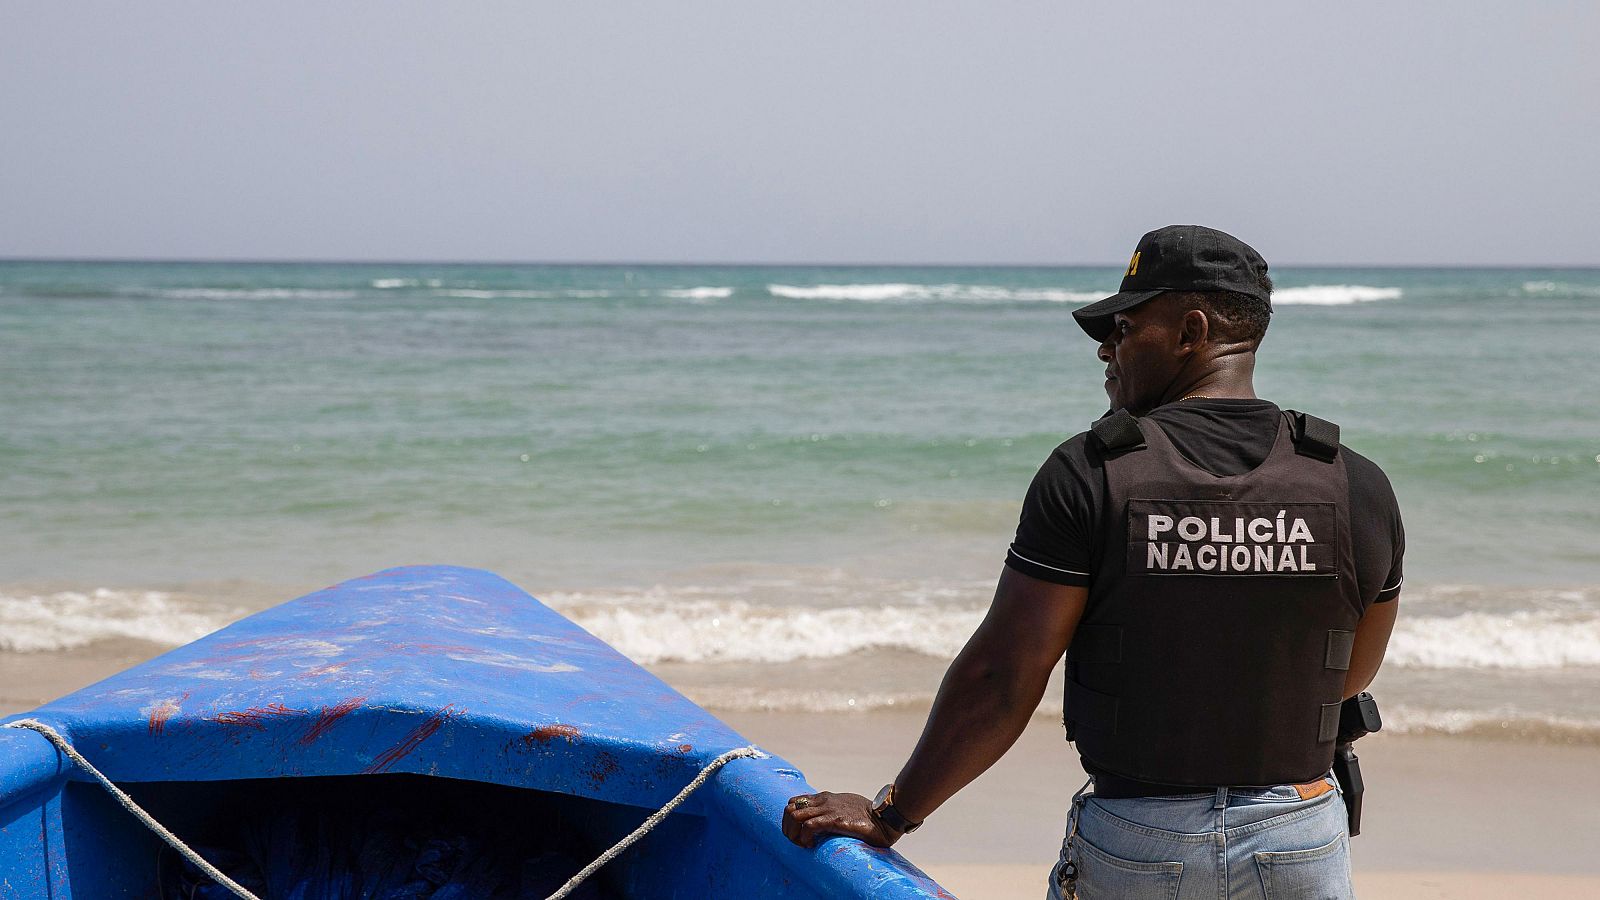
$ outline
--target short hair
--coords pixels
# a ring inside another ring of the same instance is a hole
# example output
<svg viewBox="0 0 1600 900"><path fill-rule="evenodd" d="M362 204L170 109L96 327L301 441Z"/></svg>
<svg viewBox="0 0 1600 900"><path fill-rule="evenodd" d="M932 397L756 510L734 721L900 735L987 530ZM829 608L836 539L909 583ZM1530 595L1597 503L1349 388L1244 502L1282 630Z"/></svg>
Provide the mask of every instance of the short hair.
<svg viewBox="0 0 1600 900"><path fill-rule="evenodd" d="M1175 300L1180 304L1200 310L1207 314L1212 333L1222 343L1247 343L1252 350L1259 346L1270 323L1271 309L1267 301L1242 293L1227 291L1178 291ZM1269 297L1274 287L1270 276L1263 272L1256 283L1264 296Z"/></svg>

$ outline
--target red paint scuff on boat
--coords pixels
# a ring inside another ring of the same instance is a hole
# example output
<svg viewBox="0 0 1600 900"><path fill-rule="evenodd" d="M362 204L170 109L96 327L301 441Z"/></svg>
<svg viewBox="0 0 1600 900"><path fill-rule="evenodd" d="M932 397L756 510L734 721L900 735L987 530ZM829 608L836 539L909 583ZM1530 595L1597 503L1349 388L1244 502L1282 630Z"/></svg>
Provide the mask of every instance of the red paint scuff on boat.
<svg viewBox="0 0 1600 900"><path fill-rule="evenodd" d="M580 735L579 729L571 725L557 723L541 726L532 730L522 738L524 744L538 743L542 745L547 744L557 737L564 739L569 743L575 742Z"/></svg>
<svg viewBox="0 0 1600 900"><path fill-rule="evenodd" d="M452 715L452 704L446 706L438 713L430 717L411 732L396 745L378 756L369 766L362 770L362 774L375 774L385 771L414 750L424 741L435 733Z"/></svg>
<svg viewBox="0 0 1600 900"><path fill-rule="evenodd" d="M274 717L295 716L303 715L305 710L290 708L276 702L260 707L254 707L238 711L230 711L207 717L210 720L221 724L254 728L258 730L265 730L265 719Z"/></svg>
<svg viewBox="0 0 1600 900"><path fill-rule="evenodd" d="M175 714L180 711L180 704L190 696L191 692L185 691L181 696L175 699L169 698L163 700L150 712L148 727L151 734L159 736L163 734L166 722Z"/></svg>
<svg viewBox="0 0 1600 900"><path fill-rule="evenodd" d="M348 699L332 707L324 708L307 732L298 742L303 745L309 745L325 734L338 720L355 709L366 700L366 695Z"/></svg>

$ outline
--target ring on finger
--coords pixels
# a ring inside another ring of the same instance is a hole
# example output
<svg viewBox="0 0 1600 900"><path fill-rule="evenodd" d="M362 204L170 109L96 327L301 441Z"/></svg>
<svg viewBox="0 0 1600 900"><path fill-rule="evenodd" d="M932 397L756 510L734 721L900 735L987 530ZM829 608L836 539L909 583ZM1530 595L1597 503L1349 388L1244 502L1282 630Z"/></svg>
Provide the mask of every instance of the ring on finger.
<svg viewBox="0 0 1600 900"><path fill-rule="evenodd" d="M810 806L811 798L806 796L802 796L797 798L793 801L793 805L797 808L804 808Z"/></svg>

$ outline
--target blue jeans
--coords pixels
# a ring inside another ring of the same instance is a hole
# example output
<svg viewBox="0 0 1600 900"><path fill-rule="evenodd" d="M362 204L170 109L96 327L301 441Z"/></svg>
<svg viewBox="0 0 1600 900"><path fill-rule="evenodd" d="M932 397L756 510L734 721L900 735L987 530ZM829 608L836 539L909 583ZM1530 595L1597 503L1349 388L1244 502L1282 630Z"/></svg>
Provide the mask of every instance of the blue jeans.
<svg viewBox="0 0 1600 900"><path fill-rule="evenodd" d="M1248 898L1271 900L1348 900L1352 899L1345 804L1331 776L1326 778L1336 788L1306 801L1293 786L1217 789L1214 793L1132 799L1099 799L1081 789L1074 799L1061 859L1052 871L1047 900L1065 900L1061 877L1070 860L1077 868L1077 896L1083 900L1161 898L1165 900Z"/></svg>

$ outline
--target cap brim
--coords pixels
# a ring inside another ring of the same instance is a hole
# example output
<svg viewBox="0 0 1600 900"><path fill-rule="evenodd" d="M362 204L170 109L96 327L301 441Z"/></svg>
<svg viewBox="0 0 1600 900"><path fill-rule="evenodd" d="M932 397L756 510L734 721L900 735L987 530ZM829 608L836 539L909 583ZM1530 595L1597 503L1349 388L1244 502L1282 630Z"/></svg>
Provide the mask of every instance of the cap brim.
<svg viewBox="0 0 1600 900"><path fill-rule="evenodd" d="M1125 311L1141 304L1164 292L1164 290L1125 291L1073 311L1074 318L1088 335L1098 341L1102 341L1111 333L1114 313Z"/></svg>

